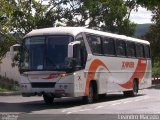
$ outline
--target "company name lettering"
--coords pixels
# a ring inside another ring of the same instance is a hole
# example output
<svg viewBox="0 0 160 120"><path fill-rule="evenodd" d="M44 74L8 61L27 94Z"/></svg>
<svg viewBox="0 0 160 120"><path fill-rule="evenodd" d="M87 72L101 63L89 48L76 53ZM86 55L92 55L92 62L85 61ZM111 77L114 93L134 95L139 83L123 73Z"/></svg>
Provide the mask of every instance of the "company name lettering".
<svg viewBox="0 0 160 120"><path fill-rule="evenodd" d="M122 61L122 69L134 68L134 62Z"/></svg>

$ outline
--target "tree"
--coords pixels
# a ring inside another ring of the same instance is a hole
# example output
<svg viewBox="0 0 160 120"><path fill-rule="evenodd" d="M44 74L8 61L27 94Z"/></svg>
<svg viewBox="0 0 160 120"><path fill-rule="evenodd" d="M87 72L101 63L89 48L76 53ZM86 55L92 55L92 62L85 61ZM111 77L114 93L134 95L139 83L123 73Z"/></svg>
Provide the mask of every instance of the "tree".
<svg viewBox="0 0 160 120"><path fill-rule="evenodd" d="M132 9L131 5L128 0L128 4L122 0L92 0L68 0L67 3L68 3L64 10L64 18L65 18L67 22L66 23L67 25L76 26L86 26L90 28L94 28L95 27L100 29L104 31L107 31L120 34L124 34L130 36L132 36L134 33L135 28L135 24L130 22L129 19L130 13L133 8ZM77 16L77 18L74 17Z"/></svg>
<svg viewBox="0 0 160 120"><path fill-rule="evenodd" d="M11 5L17 6L14 9L14 14L13 12L11 21L12 25L12 29L17 29L15 30L21 32L25 33L25 34L34 29L44 28L47 27L52 27L55 23L57 19L58 21L61 17L62 8L60 8L60 3L61 5L62 1L56 0L51 0L47 3L49 4L42 4L42 0L41 1L35 0L30 0L29 2L25 0L18 0L18 2L13 2L15 3Z"/></svg>
<svg viewBox="0 0 160 120"><path fill-rule="evenodd" d="M0 13L0 33L1 39L3 38L3 42L2 40L0 40L0 60L1 60L11 45L15 44L16 40L18 39L22 39L23 35L34 29L42 28L47 27L52 27L55 23L57 19L58 21L61 17L61 13L62 9L60 6L60 4L64 1L54 0L50 0L47 5L43 4L42 5L42 0L27 0L29 1L23 0L1 0L0 4L1 8ZM15 34L16 36L16 37L14 36Z"/></svg>
<svg viewBox="0 0 160 120"><path fill-rule="evenodd" d="M0 4L1 8L0 13L0 62L1 60L7 51L9 47L13 44L14 41L15 43L15 39L9 34L11 27L11 22L10 24L9 19L13 12L11 4L7 1L5 0L1 0Z"/></svg>
<svg viewBox="0 0 160 120"><path fill-rule="evenodd" d="M147 8L148 9L152 10L158 6L160 5L160 1L158 0L136 0L136 2L137 4Z"/></svg>
<svg viewBox="0 0 160 120"><path fill-rule="evenodd" d="M151 26L148 33L147 33L143 36L144 38L145 39L149 41L151 45L152 55L152 57L153 63L158 60L160 60L160 46L159 48L160 42L160 6L157 7L153 9L155 10L152 10L153 15L152 20L154 22L153 26L152 24Z"/></svg>

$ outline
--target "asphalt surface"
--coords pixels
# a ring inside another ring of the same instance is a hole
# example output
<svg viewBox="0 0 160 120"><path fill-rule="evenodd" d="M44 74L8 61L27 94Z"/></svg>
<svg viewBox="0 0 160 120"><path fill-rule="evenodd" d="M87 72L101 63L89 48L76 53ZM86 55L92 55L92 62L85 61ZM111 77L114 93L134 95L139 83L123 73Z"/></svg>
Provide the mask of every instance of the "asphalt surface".
<svg viewBox="0 0 160 120"><path fill-rule="evenodd" d="M75 120L73 119L79 120L83 120L85 119L90 120L95 120L99 119L103 120L107 120L126 119L127 117L131 117L134 120L138 118L141 119L160 119L160 86L154 86L148 89L140 90L138 96L134 97L124 97L122 93L115 93L109 94L98 102L93 104L83 104L82 99L80 98L63 98L55 99L55 100L54 104L50 105L46 105L44 102L42 97L21 97L20 95L14 96L0 96L0 119L5 120L8 118L8 120L14 119L23 120L27 120L31 119L36 120L47 120L60 119ZM130 116L126 116L126 115L130 115Z"/></svg>

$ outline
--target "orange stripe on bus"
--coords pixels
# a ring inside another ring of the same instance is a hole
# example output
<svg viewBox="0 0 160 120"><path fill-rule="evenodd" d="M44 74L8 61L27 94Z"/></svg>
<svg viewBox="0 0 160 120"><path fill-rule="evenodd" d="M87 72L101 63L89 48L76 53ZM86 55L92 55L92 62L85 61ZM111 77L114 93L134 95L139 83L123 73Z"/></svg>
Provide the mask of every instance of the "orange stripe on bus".
<svg viewBox="0 0 160 120"><path fill-rule="evenodd" d="M47 80L56 78L60 76L60 74L51 74L46 77L41 79L46 79Z"/></svg>
<svg viewBox="0 0 160 120"><path fill-rule="evenodd" d="M97 69L99 69L97 68L101 66L105 68L110 72L106 65L101 61L97 59L95 59L91 64L89 68L88 74L87 75L87 79L85 89L85 96L88 96L89 92L89 85L91 80L95 80L95 75Z"/></svg>
<svg viewBox="0 0 160 120"><path fill-rule="evenodd" d="M138 77L139 83L143 80L142 79L144 76L146 69L147 64L147 60L141 59L139 59L138 62L137 66L134 73L133 74L129 80L130 81L128 81L125 83L119 85L124 88L129 89L133 88L133 81L136 77L137 79Z"/></svg>

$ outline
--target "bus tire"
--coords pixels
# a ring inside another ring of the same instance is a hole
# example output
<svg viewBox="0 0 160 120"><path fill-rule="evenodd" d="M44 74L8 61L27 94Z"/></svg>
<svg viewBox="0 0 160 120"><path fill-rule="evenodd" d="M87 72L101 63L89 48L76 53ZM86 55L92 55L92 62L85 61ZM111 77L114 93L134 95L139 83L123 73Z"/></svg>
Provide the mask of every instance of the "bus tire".
<svg viewBox="0 0 160 120"><path fill-rule="evenodd" d="M84 96L83 99L84 102L90 104L96 102L98 99L97 88L96 83L92 82L90 82L89 89L89 95L88 96Z"/></svg>
<svg viewBox="0 0 160 120"><path fill-rule="evenodd" d="M48 104L53 104L54 98L51 94L45 94L47 93L43 94L43 98L45 103Z"/></svg>
<svg viewBox="0 0 160 120"><path fill-rule="evenodd" d="M104 94L99 94L98 97L100 99L105 99L106 97L106 93Z"/></svg>
<svg viewBox="0 0 160 120"><path fill-rule="evenodd" d="M123 91L124 95L124 96L131 97L137 96L138 92L138 82L139 81L135 80L133 82L133 90L131 91Z"/></svg>
<svg viewBox="0 0 160 120"><path fill-rule="evenodd" d="M138 92L138 88L139 90L138 85L138 81L136 80L134 80L133 85L133 96L137 96Z"/></svg>

